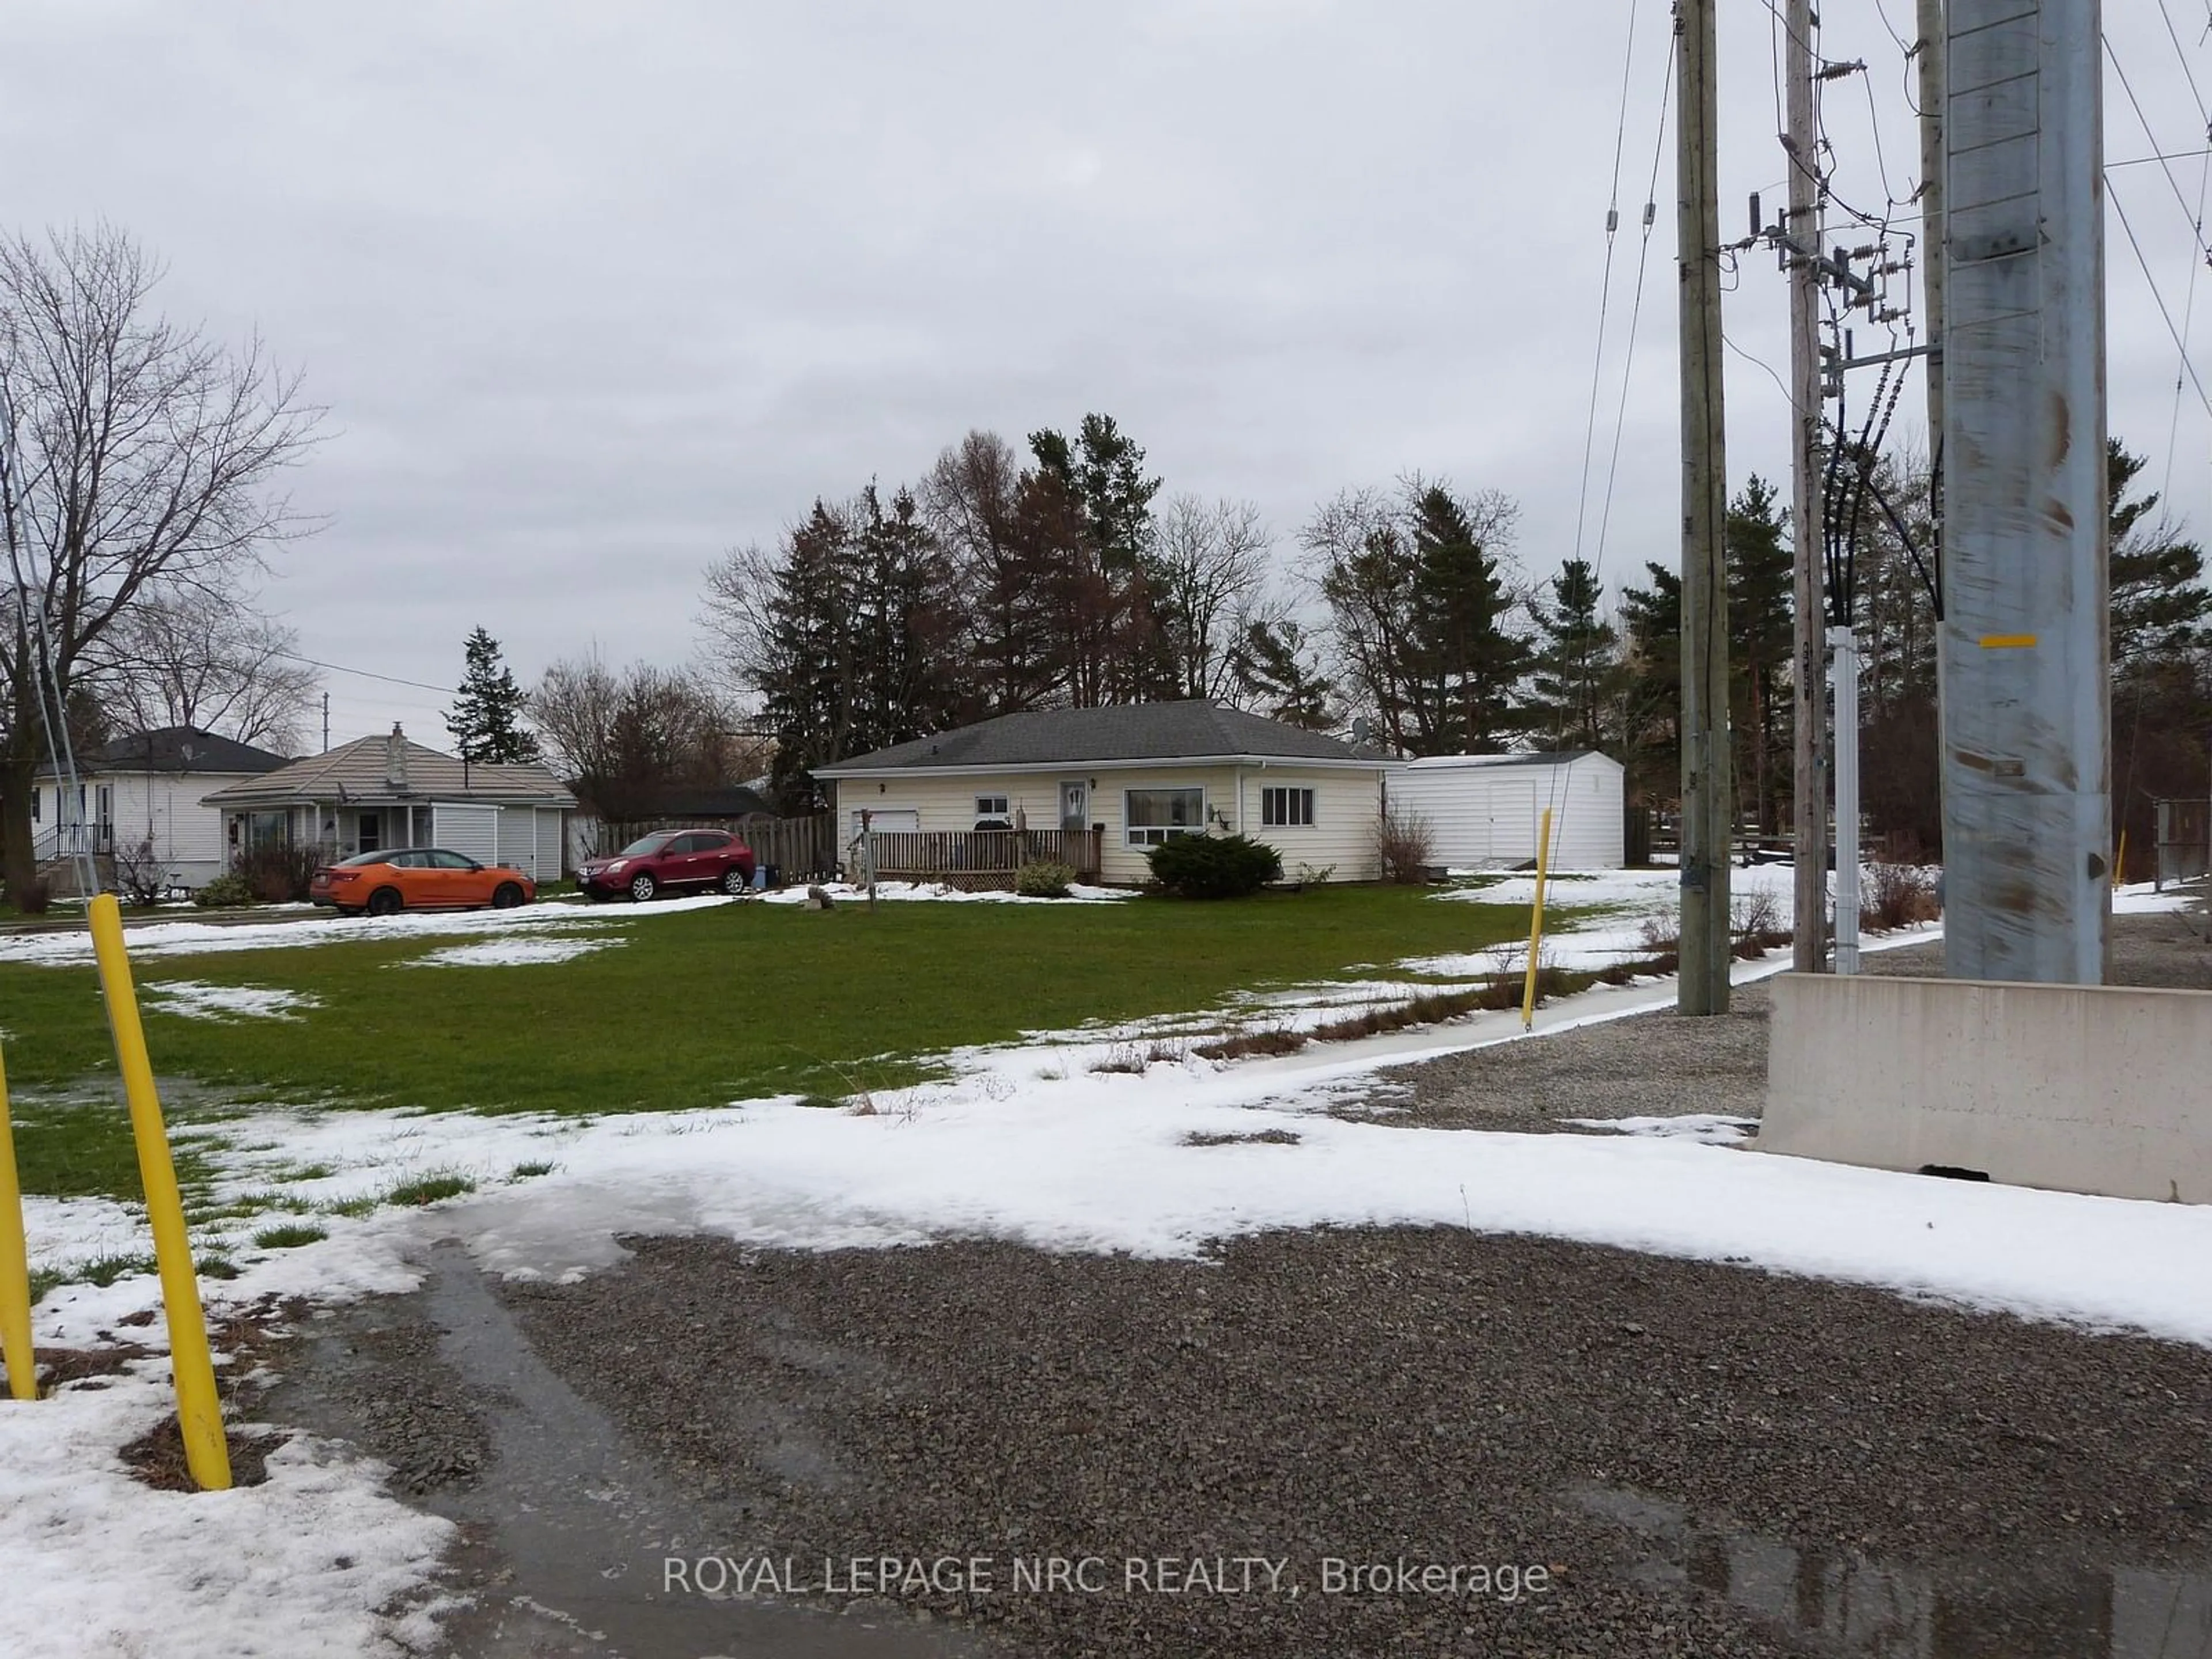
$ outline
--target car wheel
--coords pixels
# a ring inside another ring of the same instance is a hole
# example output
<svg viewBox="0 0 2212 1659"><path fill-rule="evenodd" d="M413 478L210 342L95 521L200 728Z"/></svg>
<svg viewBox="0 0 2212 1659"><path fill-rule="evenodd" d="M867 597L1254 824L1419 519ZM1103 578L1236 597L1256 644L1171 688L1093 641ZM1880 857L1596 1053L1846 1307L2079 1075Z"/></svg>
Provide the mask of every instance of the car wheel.
<svg viewBox="0 0 2212 1659"><path fill-rule="evenodd" d="M516 908L524 902L523 890L519 884L512 882L501 884L494 892L491 901L494 908Z"/></svg>
<svg viewBox="0 0 2212 1659"><path fill-rule="evenodd" d="M746 872L741 866L732 866L724 872L720 884L723 892L732 896L741 896L749 889L750 882Z"/></svg>
<svg viewBox="0 0 2212 1659"><path fill-rule="evenodd" d="M396 914L403 908L404 902L402 896L397 889L387 887L380 889L370 896L366 908L370 915L382 916Z"/></svg>
<svg viewBox="0 0 2212 1659"><path fill-rule="evenodd" d="M658 884L649 872L640 872L632 878L628 885L629 895L635 902L641 903L651 901L658 891Z"/></svg>

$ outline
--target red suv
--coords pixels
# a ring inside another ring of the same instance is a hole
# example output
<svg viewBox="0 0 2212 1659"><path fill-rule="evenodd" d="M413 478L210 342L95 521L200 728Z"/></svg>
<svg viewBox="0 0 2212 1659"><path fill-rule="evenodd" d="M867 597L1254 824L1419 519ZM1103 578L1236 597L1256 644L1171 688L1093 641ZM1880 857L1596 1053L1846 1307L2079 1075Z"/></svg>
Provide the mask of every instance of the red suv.
<svg viewBox="0 0 2212 1659"><path fill-rule="evenodd" d="M712 887L735 896L750 886L756 862L751 850L733 834L718 830L661 830L636 840L613 857L586 860L577 870L578 886L586 897L596 899L624 893L638 902L648 902L664 889Z"/></svg>

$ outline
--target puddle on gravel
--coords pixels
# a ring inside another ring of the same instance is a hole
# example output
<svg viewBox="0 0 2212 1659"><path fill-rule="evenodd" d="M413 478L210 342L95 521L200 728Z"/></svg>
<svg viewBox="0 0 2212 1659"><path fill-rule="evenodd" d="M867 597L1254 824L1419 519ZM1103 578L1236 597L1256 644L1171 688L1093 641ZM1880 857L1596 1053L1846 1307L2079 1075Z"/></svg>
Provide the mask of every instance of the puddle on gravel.
<svg viewBox="0 0 2212 1659"><path fill-rule="evenodd" d="M1676 1591L1692 1587L1724 1598L1732 1607L1824 1652L1854 1659L2212 1659L2212 1572L2064 1564L2041 1569L2023 1553L2002 1560L1904 1565L1802 1548L1772 1537L1721 1535L1693 1528L1683 1505L1642 1493L1582 1486L1566 1494L1575 1505L1640 1534L1652 1547L1627 1573L1632 1582Z"/></svg>
<svg viewBox="0 0 2212 1659"><path fill-rule="evenodd" d="M663 1559L721 1555L733 1547L710 1516L672 1492L646 1461L632 1455L611 1422L545 1366L461 1246L437 1247L417 1305L436 1331L436 1357L463 1386L489 1432L489 1455L471 1479L446 1486L417 1501L464 1526L463 1569L476 1590L475 1606L445 1623L449 1659L965 1659L981 1650L960 1632L891 1614L877 1623L864 1615L665 1590ZM344 1363L326 1353L311 1365Z"/></svg>

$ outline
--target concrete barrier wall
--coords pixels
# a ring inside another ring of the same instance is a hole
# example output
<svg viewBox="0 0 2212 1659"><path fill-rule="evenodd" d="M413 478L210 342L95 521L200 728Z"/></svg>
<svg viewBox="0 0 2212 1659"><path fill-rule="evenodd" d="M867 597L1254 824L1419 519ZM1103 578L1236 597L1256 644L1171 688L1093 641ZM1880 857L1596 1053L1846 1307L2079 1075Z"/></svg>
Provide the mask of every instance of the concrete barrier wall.
<svg viewBox="0 0 2212 1659"><path fill-rule="evenodd" d="M1759 1150L1899 1170L1966 1170L2014 1184L2132 1198L2212 1203L2212 992L1789 974L1774 979L1766 1110L1755 1145Z"/></svg>

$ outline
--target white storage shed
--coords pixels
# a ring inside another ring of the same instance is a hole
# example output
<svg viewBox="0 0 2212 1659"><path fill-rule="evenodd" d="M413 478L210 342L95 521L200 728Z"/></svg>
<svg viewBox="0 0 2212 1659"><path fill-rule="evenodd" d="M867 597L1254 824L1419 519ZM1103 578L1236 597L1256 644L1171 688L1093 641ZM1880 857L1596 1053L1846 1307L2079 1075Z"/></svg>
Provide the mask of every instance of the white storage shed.
<svg viewBox="0 0 2212 1659"><path fill-rule="evenodd" d="M1534 860L1541 813L1547 805L1553 811L1550 866L1561 870L1617 869L1625 864L1624 766L1595 750L1570 752L1429 757L1401 764L1388 775L1388 797L1394 811L1419 816L1431 831L1433 862L1452 868L1489 869L1514 866Z"/></svg>

